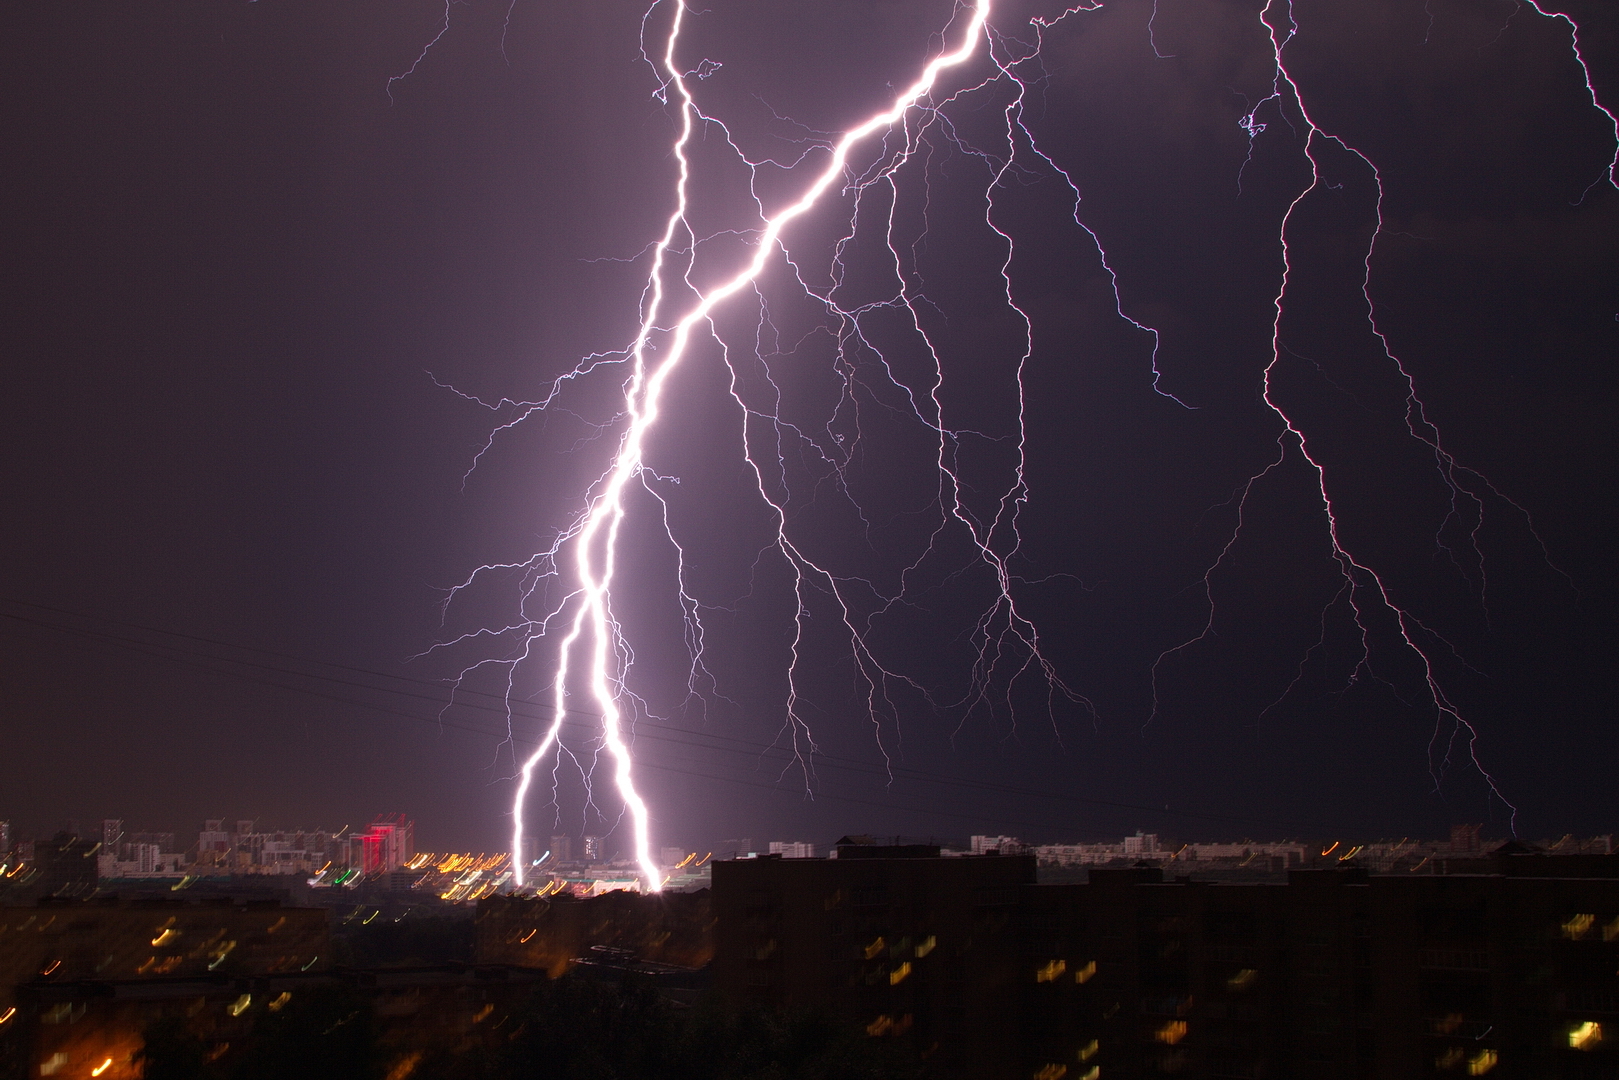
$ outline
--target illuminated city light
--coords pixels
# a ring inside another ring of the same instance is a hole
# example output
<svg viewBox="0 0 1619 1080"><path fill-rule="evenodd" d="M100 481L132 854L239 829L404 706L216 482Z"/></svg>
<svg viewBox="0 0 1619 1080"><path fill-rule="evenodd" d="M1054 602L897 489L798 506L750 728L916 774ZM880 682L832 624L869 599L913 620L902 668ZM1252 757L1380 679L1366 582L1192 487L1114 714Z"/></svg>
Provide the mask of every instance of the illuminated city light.
<svg viewBox="0 0 1619 1080"><path fill-rule="evenodd" d="M1498 1053L1492 1049L1485 1049L1468 1059L1467 1074L1473 1076L1485 1075L1493 1069L1498 1061Z"/></svg>
<svg viewBox="0 0 1619 1080"><path fill-rule="evenodd" d="M232 1017L238 1017L250 1007L252 999L251 993L243 993L228 1006L227 1010Z"/></svg>
<svg viewBox="0 0 1619 1080"><path fill-rule="evenodd" d="M911 974L912 968L911 962L905 961L898 965L895 969L890 972L888 981L891 986L897 985L902 982Z"/></svg>
<svg viewBox="0 0 1619 1080"><path fill-rule="evenodd" d="M93 1077L99 1077L109 1069L113 1063L113 1058L107 1057L102 1063L91 1070L90 1075Z"/></svg>
<svg viewBox="0 0 1619 1080"><path fill-rule="evenodd" d="M284 991L267 1003L267 1009L271 1012L278 1012L290 1002L292 996L289 991Z"/></svg>
<svg viewBox="0 0 1619 1080"><path fill-rule="evenodd" d="M1595 922L1595 917L1591 914L1581 913L1573 916L1562 924L1561 928L1564 936L1570 940L1579 940L1587 935Z"/></svg>
<svg viewBox="0 0 1619 1080"><path fill-rule="evenodd" d="M1058 1063L1048 1063L1034 1073L1034 1080L1062 1080L1068 1074L1068 1066Z"/></svg>
<svg viewBox="0 0 1619 1080"><path fill-rule="evenodd" d="M1076 969L1074 974L1075 982L1081 984L1088 982L1091 978L1095 976L1097 969L1096 961L1092 960L1086 963L1083 967Z"/></svg>
<svg viewBox="0 0 1619 1080"><path fill-rule="evenodd" d="M1078 1051L1078 1058L1081 1063L1088 1061L1099 1052L1100 1046L1098 1039L1093 1039Z"/></svg>
<svg viewBox="0 0 1619 1080"><path fill-rule="evenodd" d="M216 950L213 954L214 958L208 965L208 971L216 970L225 960L238 944L234 939L225 943Z"/></svg>
<svg viewBox="0 0 1619 1080"><path fill-rule="evenodd" d="M1568 1045L1572 1048L1578 1050L1593 1050L1602 1040L1602 1030L1599 1022L1593 1021L1584 1021L1569 1031L1568 1038Z"/></svg>
<svg viewBox="0 0 1619 1080"><path fill-rule="evenodd" d="M383 1080L405 1080L412 1075L425 1055L422 1051L413 1051L401 1057L385 1076Z"/></svg>
<svg viewBox="0 0 1619 1080"><path fill-rule="evenodd" d="M1243 968L1226 980L1226 984L1229 989L1236 991L1246 990L1253 984L1257 977L1257 970L1249 968Z"/></svg>
<svg viewBox="0 0 1619 1080"><path fill-rule="evenodd" d="M1066 972L1067 966L1065 961L1059 959L1050 961L1036 971L1036 981L1040 983L1046 983L1054 981Z"/></svg>
<svg viewBox="0 0 1619 1080"><path fill-rule="evenodd" d="M1177 1045L1186 1035L1189 1028L1185 1020L1174 1020L1166 1023L1154 1032L1154 1037L1156 1041L1170 1045Z"/></svg>

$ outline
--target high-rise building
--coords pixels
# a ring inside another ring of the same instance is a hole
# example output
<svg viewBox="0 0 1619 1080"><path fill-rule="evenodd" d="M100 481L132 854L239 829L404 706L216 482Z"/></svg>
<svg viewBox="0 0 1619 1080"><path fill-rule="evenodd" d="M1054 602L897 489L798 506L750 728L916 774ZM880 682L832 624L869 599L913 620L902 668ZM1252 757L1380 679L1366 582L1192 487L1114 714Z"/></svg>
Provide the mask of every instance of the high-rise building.
<svg viewBox="0 0 1619 1080"><path fill-rule="evenodd" d="M12 845L11 840L11 826L9 821L5 820L0 820L0 861L4 860L6 856L10 853Z"/></svg>
<svg viewBox="0 0 1619 1080"><path fill-rule="evenodd" d="M812 859L817 857L816 848L813 843L797 842L771 841L768 846L769 853L787 858L793 858Z"/></svg>
<svg viewBox="0 0 1619 1080"><path fill-rule="evenodd" d="M1004 854L1021 853L1023 845L1018 838L1009 836L972 835L970 839L970 850L972 854L979 855L995 852Z"/></svg>
<svg viewBox="0 0 1619 1080"><path fill-rule="evenodd" d="M583 837L583 858L587 861L599 861L602 857L602 840L599 836L587 835Z"/></svg>
<svg viewBox="0 0 1619 1080"><path fill-rule="evenodd" d="M201 866L216 866L228 863L229 855L232 847L231 836L225 829L225 821L221 819L206 819L203 830L199 834L197 846L196 861Z"/></svg>
<svg viewBox="0 0 1619 1080"><path fill-rule="evenodd" d="M572 842L570 836L563 834L550 836L550 849L554 861L560 863L567 863L573 860Z"/></svg>
<svg viewBox="0 0 1619 1080"><path fill-rule="evenodd" d="M367 831L353 839L359 848L359 867L366 874L397 870L414 856L414 823L401 814L380 816L370 826Z"/></svg>

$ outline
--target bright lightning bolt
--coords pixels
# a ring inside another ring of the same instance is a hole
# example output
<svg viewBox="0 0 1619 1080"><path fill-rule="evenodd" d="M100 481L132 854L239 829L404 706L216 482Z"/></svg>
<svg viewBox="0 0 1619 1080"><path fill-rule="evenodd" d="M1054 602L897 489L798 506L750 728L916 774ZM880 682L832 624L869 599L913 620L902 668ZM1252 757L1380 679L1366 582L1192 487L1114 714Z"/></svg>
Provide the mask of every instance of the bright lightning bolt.
<svg viewBox="0 0 1619 1080"><path fill-rule="evenodd" d="M683 360L691 341L719 304L753 284L777 250L784 227L810 210L845 172L851 150L869 135L893 125L931 91L940 73L965 61L979 45L990 8L988 0L978 0L956 49L931 59L918 79L889 106L844 134L831 148L825 163L799 199L767 217L754 242L754 254L741 271L703 292L674 324L656 361L648 357L666 302L664 267L679 236L691 233L687 221L690 175L689 143L701 117L688 82L694 73L680 69L675 55L687 9L677 1L662 60L662 72L679 102L680 128L672 150L678 165L676 205L655 248L641 326L630 352L631 371L624 397L625 430L609 470L598 480L586 511L566 537L571 549L574 588L569 600L574 612L561 644L554 688L555 716L539 745L523 763L513 805L514 884L522 886L523 811L535 769L550 752L569 713L570 670L575 651L587 637L589 695L600 712L604 743L615 763L614 780L631 818L635 858L648 891L658 891L663 879L651 855L647 806L635 787L621 704L625 648L609 606L621 527L625 518L624 488L641 476L646 435L659 418L664 388ZM800 554L794 565L808 562Z"/></svg>
<svg viewBox="0 0 1619 1080"><path fill-rule="evenodd" d="M705 673L701 607L686 582L686 559L644 451L665 407L664 393L697 340L717 343L742 424L743 457L755 492L772 520L768 547L787 569L796 608L789 650L782 731L809 786L817 746L803 712L799 667L814 595L829 596L864 692L866 710L886 757L884 720L898 722L893 691L901 686L939 706L916 680L884 664L867 638L877 618L906 603L910 577L953 536L964 541L968 561L988 575L990 599L970 631L975 658L962 698L942 704L967 714L1011 701L1011 685L1027 677L1043 682L1048 699L1091 704L1069 688L1042 650L1039 631L1014 600L1020 512L1027 501L1024 373L1033 353L1033 322L1013 296L1013 237L997 221L997 193L1024 174L1045 170L1066 185L1072 223L1085 232L1111 285L1113 311L1150 344L1152 389L1182 406L1196 408L1163 388L1158 330L1127 314L1119 277L1096 231L1082 219L1080 187L1036 139L1023 114L1049 29L1102 6L1085 2L1026 22L1028 41L990 25L991 0L958 6L959 37L883 108L835 138L811 138L789 163L749 159L723 123L701 111L694 86L719 68L710 60L685 68L676 56L690 10L679 0L658 0L643 16L643 32L659 9L669 9L670 26L656 61L660 100L675 108L673 205L658 239L641 254L650 258L636 335L626 348L584 357L536 402L502 401L489 407L506 414L472 465L501 433L554 406L571 385L603 370L625 371L617 417L593 432L614 441L611 461L590 486L581 511L545 550L522 562L479 568L449 599L483 573L511 570L522 575L525 606L543 586L561 591L539 614L457 639L518 637L516 655L503 660L509 701L517 667L532 660L540 638L557 640L550 691L554 714L537 747L521 762L512 811L515 884L523 885L524 809L539 767L551 754L573 756L561 739L576 700L589 700L632 831L635 860L646 889L656 891L663 879L652 857L648 808L634 781L628 720L642 703L625 683L634 655L612 608L620 541L635 484L657 501L677 561L676 584L692 662L688 688L694 696ZM1535 533L1527 511L1447 450L1410 373L1381 327L1372 288L1373 262L1384 228L1384 178L1369 154L1318 124L1286 57L1298 33L1293 0L1268 0L1259 17L1271 59L1270 91L1241 120L1251 149L1276 122L1300 135L1308 177L1286 207L1276 239L1282 266L1270 329L1270 354L1259 379L1262 402L1279 423L1275 457L1235 492L1236 525L1201 579L1209 617L1201 632L1159 655L1151 671L1155 716L1160 671L1171 658L1213 634L1213 580L1240 538L1255 487L1296 454L1312 473L1329 550L1342 584L1332 604L1346 603L1361 643L1353 678L1371 677L1376 626L1391 626L1395 641L1416 663L1435 721L1434 745L1461 740L1492 794L1511 807L1479 758L1476 730L1441 683L1434 651L1451 647L1399 597L1370 559L1351 552L1326 464L1307 426L1277 394L1276 376L1286 356L1298 212L1342 170L1327 150L1368 178L1374 192L1372 229L1360 260L1365 324L1404 389L1404 432L1424 447L1450 494L1450 522L1462 522L1471 550L1460 556L1441 543L1458 568L1467 563L1485 586L1478 537L1487 498L1509 505ZM816 458L851 502L844 474L853 452L831 423L819 439L784 418L764 342L777 333L761 279L775 266L832 320L843 393L833 419L857 411L853 354L870 356L928 434L937 478L932 535L889 591L816 558L789 526L786 446ZM902 174L932 152L929 137L977 162L984 169L983 224L1000 246L1000 301L1021 328L1012 429L1011 480L975 503L959 467L967 440L990 437L947 421L943 356L916 268L915 238L905 242L898 219ZM701 236L692 222L695 138L716 130L750 173L753 217L739 228ZM789 250L783 232L795 221L839 197L851 207L846 230L834 244L828 284L815 284ZM868 203L878 203L891 296L849 303L847 257ZM1003 88L1001 146L985 151L960 134L943 108L993 86ZM753 353L763 378L749 380L714 320L720 305L751 292L759 310ZM900 315L925 356L925 378L901 375L867 327L878 313ZM1616 148L1605 181L1619 169L1619 118L1597 99L1574 19L1526 0L1535 13L1566 22L1592 105L1614 122ZM791 202L767 212L759 181L764 168L812 173ZM752 248L740 267L712 282L704 250L726 238ZM941 75L981 54L983 73L940 96ZM449 3L441 30L420 52L412 72L449 28ZM1146 26L1154 55L1167 60L1154 38L1157 3Z"/></svg>

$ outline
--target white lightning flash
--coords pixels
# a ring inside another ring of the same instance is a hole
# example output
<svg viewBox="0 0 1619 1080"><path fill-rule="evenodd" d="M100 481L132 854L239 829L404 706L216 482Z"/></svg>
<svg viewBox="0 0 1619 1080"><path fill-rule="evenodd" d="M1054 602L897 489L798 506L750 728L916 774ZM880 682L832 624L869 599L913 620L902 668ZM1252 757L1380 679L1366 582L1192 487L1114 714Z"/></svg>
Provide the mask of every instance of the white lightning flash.
<svg viewBox="0 0 1619 1080"><path fill-rule="evenodd" d="M624 488L642 473L644 440L659 417L663 390L685 356L693 334L722 302L752 285L778 248L783 228L810 209L844 174L851 149L867 136L894 125L933 88L940 73L967 60L984 38L990 0L977 0L957 47L930 60L917 80L898 95L888 107L842 135L830 148L825 164L797 201L764 218L750 261L735 275L699 295L669 331L659 326L665 303L664 268L676 239L685 233L690 169L687 147L701 117L686 79L693 75L678 68L675 55L687 7L677 0L662 59L662 75L679 99L680 130L672 149L679 166L674 208L654 249L639 332L630 351L631 374L625 385L624 415L628 422L610 469L595 484L584 513L551 551L560 555L561 543L570 544L574 579L568 601L575 609L562 642L553 686L555 714L541 742L523 763L514 799L512 844L515 886L523 886L523 811L535 769L554 747L568 715L570 668L576 648L587 638L589 695L600 712L603 742L613 758L615 784L631 818L636 861L647 890L658 891L663 879L651 853L647 807L634 784L621 707L624 646L609 603L619 534L625 515ZM667 332L669 340L656 360L648 359L653 335Z"/></svg>

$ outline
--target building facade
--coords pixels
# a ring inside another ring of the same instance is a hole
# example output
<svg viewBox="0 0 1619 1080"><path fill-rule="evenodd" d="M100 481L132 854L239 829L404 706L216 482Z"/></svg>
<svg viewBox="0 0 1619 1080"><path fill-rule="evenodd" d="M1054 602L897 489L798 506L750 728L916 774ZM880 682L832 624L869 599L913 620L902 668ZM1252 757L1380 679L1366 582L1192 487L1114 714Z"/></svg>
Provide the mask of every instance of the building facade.
<svg viewBox="0 0 1619 1080"><path fill-rule="evenodd" d="M714 867L715 986L735 999L776 1006L832 1008L877 1037L908 1039L942 1076L1091 1080L1152 1076L1395 1080L1475 1076L1577 1079L1619 1075L1619 858L1505 855L1477 874L1373 876L1355 869L1292 870L1284 884L1166 881L1160 867L1094 868L1086 884L1036 885L1033 857L936 858L914 849L843 850L832 860L753 859Z"/></svg>

